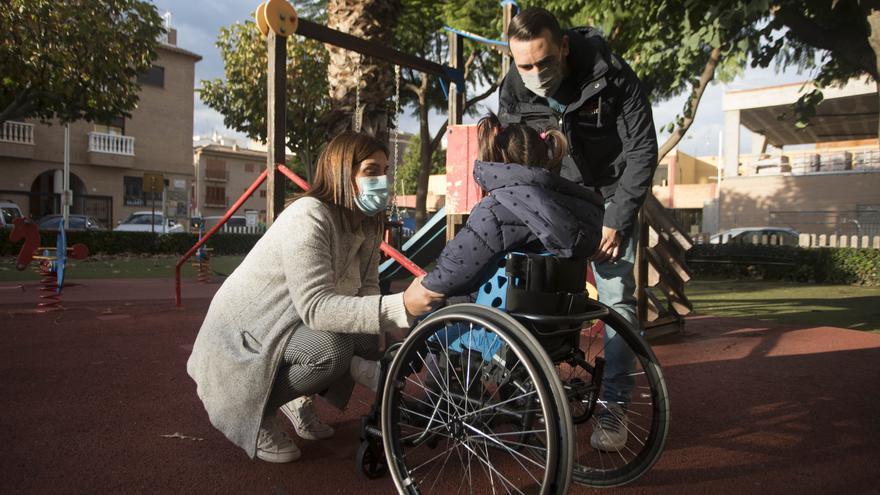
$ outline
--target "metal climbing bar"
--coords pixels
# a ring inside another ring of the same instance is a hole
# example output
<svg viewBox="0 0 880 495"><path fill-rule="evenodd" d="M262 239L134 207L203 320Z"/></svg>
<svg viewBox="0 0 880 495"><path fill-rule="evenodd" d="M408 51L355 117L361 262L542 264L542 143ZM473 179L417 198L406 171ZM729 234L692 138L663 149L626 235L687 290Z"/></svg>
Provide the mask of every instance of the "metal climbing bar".
<svg viewBox="0 0 880 495"><path fill-rule="evenodd" d="M462 87L464 86L464 75L462 70L443 65L367 40L300 18L296 30L296 34L375 58L387 61L397 65L422 72L447 78Z"/></svg>

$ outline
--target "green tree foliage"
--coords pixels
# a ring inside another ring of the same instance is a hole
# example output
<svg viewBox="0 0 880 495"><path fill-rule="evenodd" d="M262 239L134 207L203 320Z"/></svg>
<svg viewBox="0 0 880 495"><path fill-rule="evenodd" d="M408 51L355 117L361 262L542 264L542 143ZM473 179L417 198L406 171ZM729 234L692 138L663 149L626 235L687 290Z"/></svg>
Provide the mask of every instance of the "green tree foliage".
<svg viewBox="0 0 880 495"><path fill-rule="evenodd" d="M501 9L495 0L432 2L428 0L403 0L403 9L395 35L395 48L443 64L448 63L448 36L443 27L448 26L490 38L499 38L501 31ZM445 113L448 101L440 79L404 68L402 72L401 91L402 103L411 107L419 119L419 133L420 165L416 181L416 221L419 225L425 220L428 179L432 168L432 158L436 155L448 124L448 120L435 130L430 129L428 112L435 110ZM493 94L499 83L500 54L486 45L465 41L463 46L465 61L463 67L468 88L464 88L466 99L464 110L466 114L475 111L475 104ZM475 87L489 87L481 93L472 96L466 91Z"/></svg>
<svg viewBox="0 0 880 495"><path fill-rule="evenodd" d="M223 115L225 125L259 141L266 141L267 87L267 72L268 66L266 40L252 21L244 21L221 29L216 44L219 48L225 65L225 79L203 80L199 92L203 102ZM330 109L327 80L327 51L321 43L298 36L290 36L287 42L288 56L287 79L287 147L296 154L296 163L312 171L324 138L319 121Z"/></svg>
<svg viewBox="0 0 880 495"><path fill-rule="evenodd" d="M406 153L403 155L402 162L395 175L395 181L394 190L396 194L409 195L416 193L418 175L421 167L421 141L419 136L415 135L409 141ZM431 167L428 175L445 174L446 170L445 163L445 149L437 149L434 152L431 159Z"/></svg>
<svg viewBox="0 0 880 495"><path fill-rule="evenodd" d="M120 116L128 116L137 104L139 89L135 76L146 71L156 57L157 37L163 32L162 21L152 3L136 0L5 0L0 7L0 100L0 122L33 118L46 121L57 118L63 123L79 120L107 122Z"/></svg>
<svg viewBox="0 0 880 495"><path fill-rule="evenodd" d="M712 80L730 81L743 70L751 53L757 46L760 39L758 23L766 17L769 7L766 1L734 0L727 2L704 0L655 1L649 0L595 0L588 2L576 2L569 0L550 0L545 6L556 13L561 22L567 26L588 25L600 28L614 51L630 64L649 92L654 103L685 93L690 94L680 114L662 128L672 136L661 146L660 159L681 140L693 121L703 92Z"/></svg>

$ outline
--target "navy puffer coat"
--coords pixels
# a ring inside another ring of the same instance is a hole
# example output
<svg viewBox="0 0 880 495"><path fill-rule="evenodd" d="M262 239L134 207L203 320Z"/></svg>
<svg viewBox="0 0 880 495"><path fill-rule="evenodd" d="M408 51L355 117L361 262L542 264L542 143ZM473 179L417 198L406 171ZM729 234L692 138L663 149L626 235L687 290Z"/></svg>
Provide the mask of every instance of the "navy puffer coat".
<svg viewBox="0 0 880 495"><path fill-rule="evenodd" d="M603 200L600 194L542 169L513 164L495 163L476 161L474 171L474 179L488 194L472 210L465 225L441 253L435 269L424 278L423 285L430 290L452 296L472 293L496 268L496 261L511 251L534 252L547 252L563 257L585 258L594 254L600 241L603 216Z"/></svg>

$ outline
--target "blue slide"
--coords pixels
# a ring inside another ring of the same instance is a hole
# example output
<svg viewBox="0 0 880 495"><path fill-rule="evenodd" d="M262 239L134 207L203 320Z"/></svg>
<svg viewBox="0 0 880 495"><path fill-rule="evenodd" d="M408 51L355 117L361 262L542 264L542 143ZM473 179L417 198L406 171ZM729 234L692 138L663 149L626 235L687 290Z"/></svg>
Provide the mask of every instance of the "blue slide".
<svg viewBox="0 0 880 495"><path fill-rule="evenodd" d="M446 243L446 216L445 207L437 211L408 241L404 243L400 250L405 256L423 268L437 259ZM392 259L388 259L379 266L380 287L387 292L391 282L409 277L412 274Z"/></svg>

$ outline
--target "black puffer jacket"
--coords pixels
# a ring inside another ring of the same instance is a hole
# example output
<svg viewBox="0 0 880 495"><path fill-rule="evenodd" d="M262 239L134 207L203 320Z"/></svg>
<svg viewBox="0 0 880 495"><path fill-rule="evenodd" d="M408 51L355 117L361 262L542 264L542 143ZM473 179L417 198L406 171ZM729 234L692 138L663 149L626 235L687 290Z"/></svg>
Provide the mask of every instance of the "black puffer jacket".
<svg viewBox="0 0 880 495"><path fill-rule="evenodd" d="M522 122L541 131L551 128L561 129L569 141L570 153L563 162L562 176L600 191L609 204L603 224L626 233L633 226L636 215L650 188L657 163L657 143L650 103L639 79L630 67L610 50L605 40L593 28L577 28L567 31L571 48L567 60L570 71L565 83L575 86L575 97L561 115L554 112L545 98L536 95L525 87L516 66L511 67L502 84L499 96L499 117L505 125Z"/></svg>
<svg viewBox="0 0 880 495"><path fill-rule="evenodd" d="M583 258L593 255L600 241L603 212L602 197L597 193L542 169L513 164L490 163L477 161L474 170L474 179L489 194L473 208L464 227L446 246L438 259L436 268L422 280L425 288L451 296L472 293L496 268L496 262L506 253L517 250L527 252L549 252L558 256Z"/></svg>

